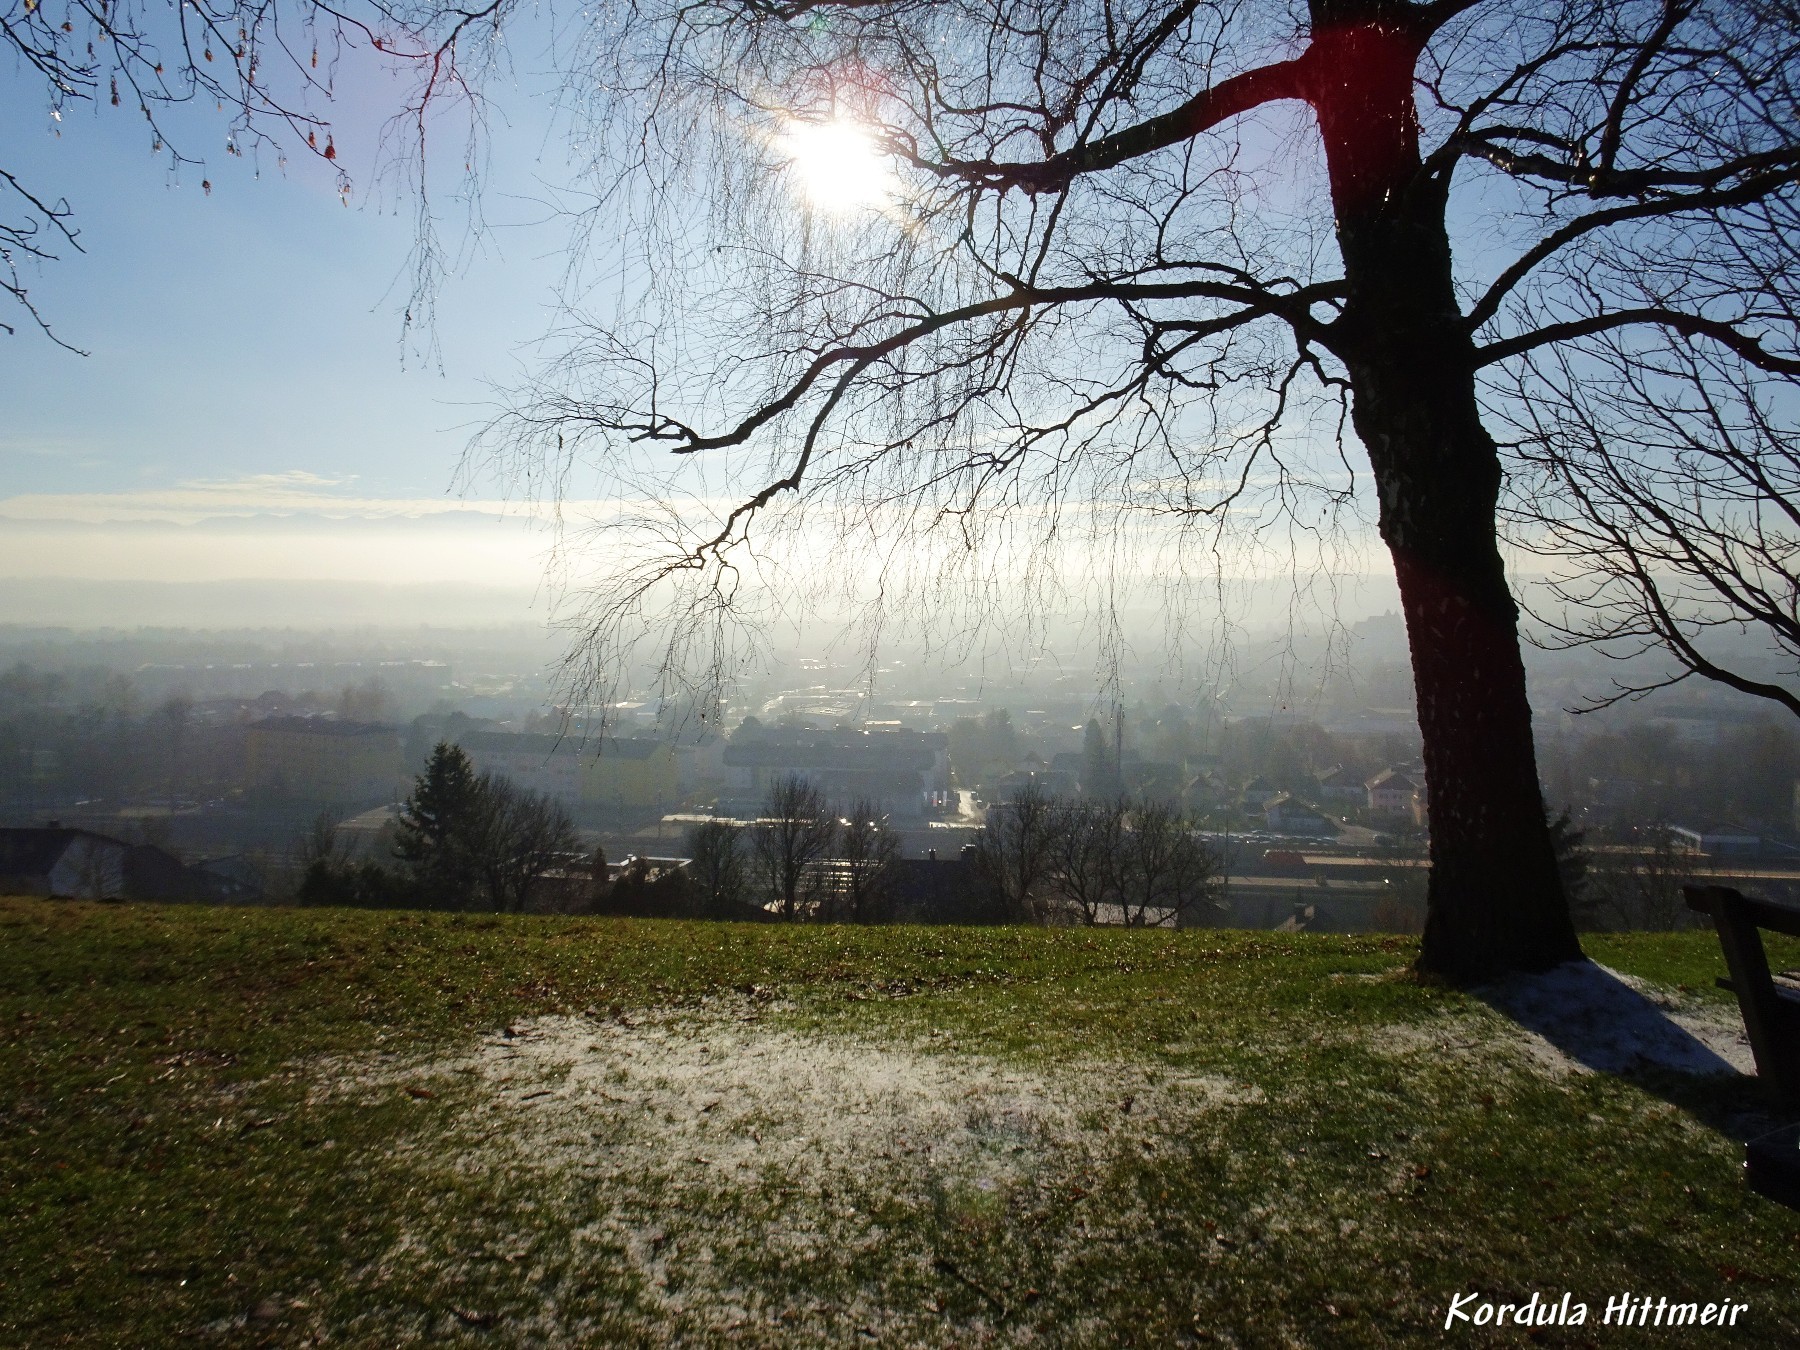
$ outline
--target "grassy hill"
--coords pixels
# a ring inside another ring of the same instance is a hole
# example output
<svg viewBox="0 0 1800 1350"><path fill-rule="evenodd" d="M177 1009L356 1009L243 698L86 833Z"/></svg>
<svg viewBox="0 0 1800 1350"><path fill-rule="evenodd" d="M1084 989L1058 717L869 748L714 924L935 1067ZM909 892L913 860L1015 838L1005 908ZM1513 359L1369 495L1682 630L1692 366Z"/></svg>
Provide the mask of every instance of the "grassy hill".
<svg viewBox="0 0 1800 1350"><path fill-rule="evenodd" d="M1242 933L771 927L435 914L102 906L0 899L0 1341L9 1344L535 1345L1438 1344L1451 1295L1587 1301L1589 1326L1535 1328L1532 1344L1685 1343L1702 1334L1593 1326L1618 1294L1747 1304L1731 1344L1800 1344L1800 1217L1743 1192L1738 1139L1773 1123L1752 1080L1643 1066L1629 1074L1590 1071L1579 1040L1529 1034L1481 999L1405 979L1409 940ZM1721 963L1710 933L1598 938L1589 949L1694 1024L1729 1028L1736 1011L1710 989ZM1524 1332L1460 1327L1452 1339L1522 1345Z"/></svg>

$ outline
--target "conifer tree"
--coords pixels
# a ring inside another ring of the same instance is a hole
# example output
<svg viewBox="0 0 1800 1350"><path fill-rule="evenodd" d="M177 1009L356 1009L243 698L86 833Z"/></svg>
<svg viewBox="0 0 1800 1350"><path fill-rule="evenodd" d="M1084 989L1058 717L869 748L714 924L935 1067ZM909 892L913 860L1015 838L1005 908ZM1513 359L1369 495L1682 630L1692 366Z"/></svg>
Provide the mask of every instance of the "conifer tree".
<svg viewBox="0 0 1800 1350"><path fill-rule="evenodd" d="M464 750L440 740L402 808L396 828L395 855L410 866L415 885L433 905L462 908L471 900L477 878L470 847L478 833L483 809L482 787Z"/></svg>

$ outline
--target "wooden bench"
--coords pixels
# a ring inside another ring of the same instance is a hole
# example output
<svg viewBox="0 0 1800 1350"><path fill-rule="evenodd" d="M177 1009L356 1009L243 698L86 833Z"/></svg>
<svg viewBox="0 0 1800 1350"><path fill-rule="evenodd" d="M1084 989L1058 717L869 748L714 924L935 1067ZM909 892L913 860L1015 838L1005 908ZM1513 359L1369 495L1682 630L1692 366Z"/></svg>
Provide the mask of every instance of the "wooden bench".
<svg viewBox="0 0 1800 1350"><path fill-rule="evenodd" d="M1718 886L1684 886L1688 907L1712 917L1730 974L1716 983L1736 995L1759 1075L1787 1109L1800 1109L1800 990L1788 976L1779 981L1769 967L1760 929L1800 937L1800 908L1745 896L1733 888ZM1800 1208L1800 1125L1790 1125L1746 1144L1746 1180L1751 1189L1791 1207Z"/></svg>
<svg viewBox="0 0 1800 1350"><path fill-rule="evenodd" d="M1800 937L1800 908L1749 897L1730 887L1712 885L1683 887L1689 908L1712 916L1730 977L1718 980L1718 986L1736 994L1759 1075L1785 1106L1800 1107L1800 991L1788 979L1778 982L1769 965L1759 929Z"/></svg>

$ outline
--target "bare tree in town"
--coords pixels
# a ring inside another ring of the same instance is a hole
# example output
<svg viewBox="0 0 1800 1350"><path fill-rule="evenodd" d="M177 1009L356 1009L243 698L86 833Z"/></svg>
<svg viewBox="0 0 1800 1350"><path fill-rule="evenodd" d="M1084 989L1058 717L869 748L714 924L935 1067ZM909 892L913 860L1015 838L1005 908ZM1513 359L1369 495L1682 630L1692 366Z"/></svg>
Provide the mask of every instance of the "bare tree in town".
<svg viewBox="0 0 1800 1350"><path fill-rule="evenodd" d="M1589 860L1579 913L1587 926L1600 929L1667 931L1693 926L1698 918L1686 905L1683 887L1693 883L1695 858L1669 826L1656 824L1631 830L1626 845L1594 853Z"/></svg>
<svg viewBox="0 0 1800 1350"><path fill-rule="evenodd" d="M1011 801L989 805L984 829L976 840L975 867L998 902L1005 917L1015 921L1037 921L1046 918L1055 904L1049 890L1054 873L1056 837L1062 805L1032 782L1020 790Z"/></svg>
<svg viewBox="0 0 1800 1350"><path fill-rule="evenodd" d="M810 895L814 866L829 853L837 835L837 822L821 793L798 775L786 775L776 780L769 788L759 819L750 827L751 859L758 887L780 916L791 921L806 917L815 897Z"/></svg>
<svg viewBox="0 0 1800 1350"><path fill-rule="evenodd" d="M520 912L527 909L554 867L573 865L579 851L579 838L567 811L551 796L523 788L504 776L483 773L477 781L479 806L469 853L478 873L479 887L489 906L499 912Z"/></svg>
<svg viewBox="0 0 1800 1350"><path fill-rule="evenodd" d="M851 804L848 814L839 822L837 854L842 863L843 886L835 898L839 917L852 923L879 923L891 917L895 898L896 866L900 857L900 840L875 802L861 797Z"/></svg>
<svg viewBox="0 0 1800 1350"><path fill-rule="evenodd" d="M1181 813L1159 802L1139 800L1132 803L1120 868L1119 898L1123 924L1132 927L1163 926L1172 927L1218 921L1221 862L1196 836L1191 823Z"/></svg>
<svg viewBox="0 0 1800 1350"><path fill-rule="evenodd" d="M741 835L742 827L725 821L711 820L692 827L686 836L686 848L690 858L688 870L701 912L708 917L734 917L743 904L746 887L746 863Z"/></svg>
<svg viewBox="0 0 1800 1350"><path fill-rule="evenodd" d="M1058 901L1078 923L1093 925L1102 922L1121 905L1121 870L1126 852L1125 827L1126 805L1123 799L1108 801L1079 800L1059 802L1051 837L1052 886Z"/></svg>

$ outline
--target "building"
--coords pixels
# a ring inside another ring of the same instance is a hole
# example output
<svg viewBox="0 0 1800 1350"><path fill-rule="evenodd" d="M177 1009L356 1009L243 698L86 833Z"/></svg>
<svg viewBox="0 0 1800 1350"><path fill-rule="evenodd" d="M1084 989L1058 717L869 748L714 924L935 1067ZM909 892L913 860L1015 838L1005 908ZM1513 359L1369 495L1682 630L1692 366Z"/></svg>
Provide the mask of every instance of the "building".
<svg viewBox="0 0 1800 1350"><path fill-rule="evenodd" d="M1277 833L1295 835L1335 835L1336 827L1327 817L1284 792L1269 801L1264 812L1268 829Z"/></svg>
<svg viewBox="0 0 1800 1350"><path fill-rule="evenodd" d="M666 808L676 803L679 796L677 759L674 746L665 740L649 738L618 739L608 737L597 746L590 746L580 754L580 799L584 804L615 809Z"/></svg>
<svg viewBox="0 0 1800 1350"><path fill-rule="evenodd" d="M1364 805L1367 800L1367 787L1359 776L1340 766L1334 766L1316 776L1321 798L1326 801L1358 805Z"/></svg>
<svg viewBox="0 0 1800 1350"><path fill-rule="evenodd" d="M1715 857L1752 856L1760 854L1762 845L1761 836L1740 827L1729 825L1710 825L1700 828L1680 826L1671 827L1669 831L1672 840L1678 847Z"/></svg>
<svg viewBox="0 0 1800 1350"><path fill-rule="evenodd" d="M1246 812L1261 812L1265 810L1269 802L1282 794L1281 789L1267 779L1259 776L1245 785L1241 794L1241 805Z"/></svg>
<svg viewBox="0 0 1800 1350"><path fill-rule="evenodd" d="M708 731L685 743L678 741L674 747L678 790L684 797L696 794L716 795L725 778L723 759L726 743L723 737Z"/></svg>
<svg viewBox="0 0 1800 1350"><path fill-rule="evenodd" d="M1017 800L1021 793L1033 789L1045 796L1071 798L1077 795L1079 784L1078 773L1071 772L1055 762L1047 763L1033 752L1027 755L1018 767L987 784L987 790L992 800L1002 802ZM1064 760L1065 756L1059 755L1056 760Z"/></svg>
<svg viewBox="0 0 1800 1350"><path fill-rule="evenodd" d="M546 795L568 805L582 800L582 752L577 739L549 734L531 734L469 729L455 738L478 773L489 773L508 779L520 787Z"/></svg>
<svg viewBox="0 0 1800 1350"><path fill-rule="evenodd" d="M122 841L82 829L63 828L56 821L43 828L0 828L0 891L5 893L83 899L111 899L124 897L128 859L133 848Z"/></svg>
<svg viewBox="0 0 1800 1350"><path fill-rule="evenodd" d="M771 784L792 774L806 780L841 809L861 797L874 801L881 812L901 819L914 818L952 806L947 735L906 730L869 731L844 729L828 731L760 727L739 731L726 746L723 757L727 798L741 806L740 814L754 815Z"/></svg>
<svg viewBox="0 0 1800 1350"><path fill-rule="evenodd" d="M189 868L167 851L145 843L136 845L85 829L64 827L55 820L42 827L0 828L0 893L92 900L132 899L154 901L247 901L259 898L261 889L203 868Z"/></svg>
<svg viewBox="0 0 1800 1350"><path fill-rule="evenodd" d="M1214 771L1204 770L1191 778L1183 787L1180 800L1182 808L1191 815L1206 815L1216 809L1230 805L1233 795L1225 782Z"/></svg>
<svg viewBox="0 0 1800 1350"><path fill-rule="evenodd" d="M394 726L321 717L271 717L251 724L246 730L247 783L254 789L284 797L344 805L389 800L403 794L407 783L399 732Z"/></svg>
<svg viewBox="0 0 1800 1350"><path fill-rule="evenodd" d="M1368 779L1365 784L1368 810L1381 815L1414 818L1422 810L1425 802L1425 791L1423 782L1400 770L1388 768Z"/></svg>

